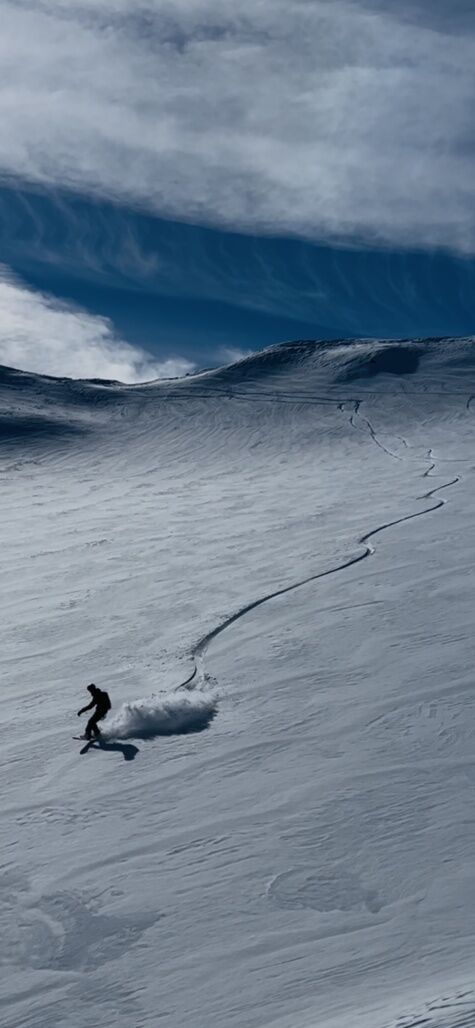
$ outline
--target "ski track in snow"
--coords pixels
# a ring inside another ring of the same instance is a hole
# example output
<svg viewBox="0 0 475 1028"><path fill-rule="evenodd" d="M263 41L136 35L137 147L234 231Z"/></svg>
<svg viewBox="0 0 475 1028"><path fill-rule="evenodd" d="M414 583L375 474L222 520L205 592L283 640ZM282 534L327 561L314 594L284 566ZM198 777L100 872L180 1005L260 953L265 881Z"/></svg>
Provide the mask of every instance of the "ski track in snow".
<svg viewBox="0 0 475 1028"><path fill-rule="evenodd" d="M375 549L371 544L370 540L391 528L417 518L423 517L443 507L447 501L441 497L435 504L421 511L416 511L378 526L359 537L358 544L365 547L364 551L323 572L319 572L253 600L246 604L202 637L193 648L191 655L194 665L193 672L181 683L174 688L176 692L185 689L197 689L205 683L206 677L203 666L203 659L206 651L212 642L239 620L257 608L274 599L297 590L311 583L336 574L361 562L375 553ZM399 455L394 453L382 444L369 420L365 416L364 420L374 444L393 459L404 460ZM422 494L417 500L430 499L442 490L453 487L460 482L460 475ZM349 420L353 428L358 429L354 419L359 416L362 400L354 400L354 411ZM436 467L436 463L432 463L423 473L423 477L430 477ZM345 405L339 401L338 409L343 410ZM404 447L409 448L407 442L403 439ZM428 460L433 454L430 448Z"/></svg>

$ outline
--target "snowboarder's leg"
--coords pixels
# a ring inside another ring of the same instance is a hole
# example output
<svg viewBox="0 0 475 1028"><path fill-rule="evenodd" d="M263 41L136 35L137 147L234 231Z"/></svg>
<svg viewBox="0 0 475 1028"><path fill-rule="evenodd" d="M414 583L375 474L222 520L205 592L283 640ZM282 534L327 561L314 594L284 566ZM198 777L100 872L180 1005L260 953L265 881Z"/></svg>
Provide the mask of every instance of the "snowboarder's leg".
<svg viewBox="0 0 475 1028"><path fill-rule="evenodd" d="M86 726L85 735L86 739L90 740L94 732L95 737L99 737L100 733L97 727L96 718L94 714L89 720Z"/></svg>
<svg viewBox="0 0 475 1028"><path fill-rule="evenodd" d="M94 723L91 725L95 738L99 739L103 736L100 730L97 722L103 718L99 717L96 717L90 720Z"/></svg>

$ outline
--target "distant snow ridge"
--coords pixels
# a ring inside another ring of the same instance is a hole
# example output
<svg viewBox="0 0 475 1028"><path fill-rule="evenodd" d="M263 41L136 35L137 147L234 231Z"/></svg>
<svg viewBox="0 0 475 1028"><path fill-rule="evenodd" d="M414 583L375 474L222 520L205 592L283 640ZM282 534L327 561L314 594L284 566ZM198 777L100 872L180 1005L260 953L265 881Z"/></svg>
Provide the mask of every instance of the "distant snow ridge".
<svg viewBox="0 0 475 1028"><path fill-rule="evenodd" d="M106 739L127 739L132 738L147 739L162 735L183 734L200 731L208 727L217 712L217 696L210 693L198 693L163 693L125 703L119 709L115 714L104 722L102 733Z"/></svg>

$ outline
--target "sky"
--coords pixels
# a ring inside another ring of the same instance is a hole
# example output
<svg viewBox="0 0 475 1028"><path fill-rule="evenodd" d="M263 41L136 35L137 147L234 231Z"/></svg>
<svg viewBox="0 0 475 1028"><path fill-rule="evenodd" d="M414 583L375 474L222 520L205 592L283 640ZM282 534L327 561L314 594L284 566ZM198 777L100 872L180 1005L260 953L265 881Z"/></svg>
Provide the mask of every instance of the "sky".
<svg viewBox="0 0 475 1028"><path fill-rule="evenodd" d="M130 381L181 374L231 361L258 348L288 339L469 334L475 331L475 144L475 15L472 0L323 0L160 0L0 0L2 88L0 95L0 362L46 373Z"/></svg>

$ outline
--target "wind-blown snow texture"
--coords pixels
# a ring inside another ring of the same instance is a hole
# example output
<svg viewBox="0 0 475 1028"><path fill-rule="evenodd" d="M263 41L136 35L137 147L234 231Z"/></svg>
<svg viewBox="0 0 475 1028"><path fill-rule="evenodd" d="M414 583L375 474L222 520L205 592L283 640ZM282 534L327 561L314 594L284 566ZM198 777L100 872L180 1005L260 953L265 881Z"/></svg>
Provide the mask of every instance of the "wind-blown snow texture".
<svg viewBox="0 0 475 1028"><path fill-rule="evenodd" d="M227 368L180 380L136 385L58 380L2 368L0 377L1 577L3 589L0 886L0 1016L9 1028L163 1027L172 1028L463 1028L475 1024L474 701L474 545L475 340L299 343L276 347ZM73 742L90 680L109 691L113 702L102 746Z"/></svg>

